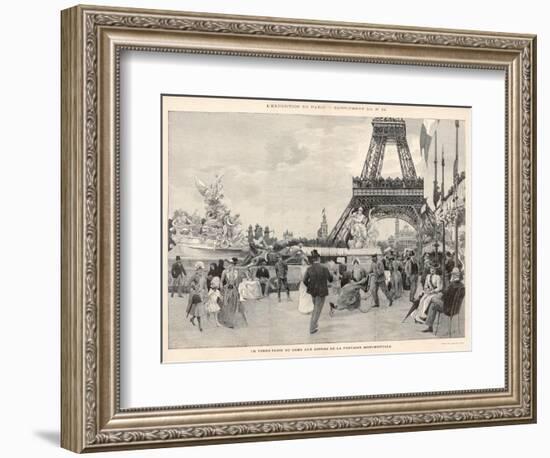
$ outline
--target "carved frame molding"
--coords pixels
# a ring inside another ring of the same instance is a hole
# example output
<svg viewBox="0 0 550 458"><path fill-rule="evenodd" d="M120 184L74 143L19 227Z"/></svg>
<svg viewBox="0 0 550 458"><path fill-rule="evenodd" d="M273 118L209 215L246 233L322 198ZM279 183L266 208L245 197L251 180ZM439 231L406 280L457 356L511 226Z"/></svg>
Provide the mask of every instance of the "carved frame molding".
<svg viewBox="0 0 550 458"><path fill-rule="evenodd" d="M536 163L535 159L536 43L535 36L296 20L78 6L62 12L62 370L62 446L77 452L113 449L273 439L529 422L536 419L536 230ZM506 241L506 389L276 401L236 404L121 410L119 405L118 302L118 165L119 79L120 52L125 49L153 52L182 52L284 58L505 70L506 74ZM341 415L342 405L349 413Z"/></svg>

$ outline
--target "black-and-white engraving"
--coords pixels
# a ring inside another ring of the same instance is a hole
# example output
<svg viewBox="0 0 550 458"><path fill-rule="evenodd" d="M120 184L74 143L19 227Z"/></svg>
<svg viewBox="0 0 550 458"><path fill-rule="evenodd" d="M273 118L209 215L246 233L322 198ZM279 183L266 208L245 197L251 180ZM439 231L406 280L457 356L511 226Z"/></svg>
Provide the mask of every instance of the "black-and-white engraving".
<svg viewBox="0 0 550 458"><path fill-rule="evenodd" d="M468 257L468 216L469 108L464 108L177 96L163 96L163 261L164 265L163 316L163 361L180 361L360 354L383 352L446 351L469 350Z"/></svg>

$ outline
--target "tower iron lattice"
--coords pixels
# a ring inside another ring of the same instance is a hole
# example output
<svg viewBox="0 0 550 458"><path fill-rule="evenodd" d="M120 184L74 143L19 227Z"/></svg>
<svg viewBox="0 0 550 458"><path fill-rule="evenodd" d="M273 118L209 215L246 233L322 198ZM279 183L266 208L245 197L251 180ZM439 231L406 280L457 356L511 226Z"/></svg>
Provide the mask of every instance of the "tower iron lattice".
<svg viewBox="0 0 550 458"><path fill-rule="evenodd" d="M390 218L400 218L407 222L416 230L420 248L422 243L423 234L427 234L433 227L434 218L433 213L426 203L424 196L424 178L418 177L410 152L406 136L406 122L401 118L395 118L379 117L372 120L373 131L369 147L362 170L361 175L352 179L352 195L350 201L327 238L333 245L342 240L346 242L350 239L350 216L361 207L365 215L375 219ZM397 151L402 176L395 178L383 178L381 174L387 144L395 144Z"/></svg>

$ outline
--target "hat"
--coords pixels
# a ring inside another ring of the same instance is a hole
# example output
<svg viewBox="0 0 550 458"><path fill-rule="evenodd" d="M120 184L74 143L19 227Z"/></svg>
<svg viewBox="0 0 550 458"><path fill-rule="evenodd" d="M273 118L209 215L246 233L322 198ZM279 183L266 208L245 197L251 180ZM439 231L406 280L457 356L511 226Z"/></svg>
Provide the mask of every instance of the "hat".
<svg viewBox="0 0 550 458"><path fill-rule="evenodd" d="M320 258L320 256L319 252L315 249L314 248L311 252L312 259L313 258Z"/></svg>
<svg viewBox="0 0 550 458"><path fill-rule="evenodd" d="M204 269L204 263L201 261L199 261L195 263L195 270Z"/></svg>
<svg viewBox="0 0 550 458"><path fill-rule="evenodd" d="M235 265L237 264L239 260L238 259L237 257L233 257L231 260L231 262Z"/></svg>
<svg viewBox="0 0 550 458"><path fill-rule="evenodd" d="M180 261L181 259L179 255L176 256L176 261Z"/></svg>

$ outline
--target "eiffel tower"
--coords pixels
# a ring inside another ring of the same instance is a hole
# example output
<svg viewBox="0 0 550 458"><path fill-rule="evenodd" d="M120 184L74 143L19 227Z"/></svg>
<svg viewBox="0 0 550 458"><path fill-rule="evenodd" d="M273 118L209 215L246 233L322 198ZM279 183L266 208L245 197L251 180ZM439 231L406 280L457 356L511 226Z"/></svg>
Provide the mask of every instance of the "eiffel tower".
<svg viewBox="0 0 550 458"><path fill-rule="evenodd" d="M328 239L333 245L340 241L348 241L350 237L350 216L361 207L364 213L371 218L401 218L410 224L417 232L420 245L422 236L433 226L433 215L426 203L424 196L424 179L417 176L415 168L408 145L406 135L406 122L400 118L386 118L379 117L372 120L373 131L371 141L363 167L361 175L352 179L352 196L349 203L329 235ZM396 144L402 178L382 178L381 173L387 144Z"/></svg>

